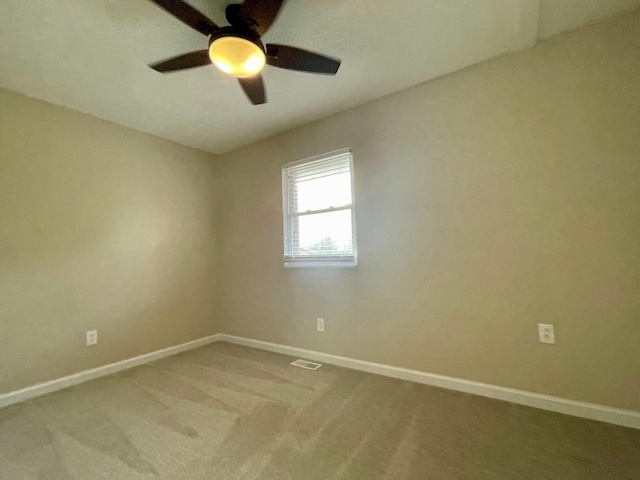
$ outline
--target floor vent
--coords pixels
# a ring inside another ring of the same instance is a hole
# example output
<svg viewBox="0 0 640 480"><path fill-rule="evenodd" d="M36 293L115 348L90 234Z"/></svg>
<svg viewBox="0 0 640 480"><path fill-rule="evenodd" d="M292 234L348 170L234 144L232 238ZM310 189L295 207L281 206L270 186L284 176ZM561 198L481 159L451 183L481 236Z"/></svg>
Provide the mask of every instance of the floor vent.
<svg viewBox="0 0 640 480"><path fill-rule="evenodd" d="M316 370L322 366L322 364L300 359L298 359L291 363L291 365L302 368L310 370Z"/></svg>

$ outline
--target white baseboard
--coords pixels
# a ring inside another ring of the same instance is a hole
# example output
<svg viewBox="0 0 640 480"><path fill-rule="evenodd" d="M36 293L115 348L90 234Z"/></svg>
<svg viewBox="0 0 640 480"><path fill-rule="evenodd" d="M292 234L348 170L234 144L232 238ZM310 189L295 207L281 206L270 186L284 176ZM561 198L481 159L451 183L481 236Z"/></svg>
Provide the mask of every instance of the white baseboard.
<svg viewBox="0 0 640 480"><path fill-rule="evenodd" d="M53 392L88 381L109 375L144 364L186 351L213 343L220 339L220 334L217 334L174 346L96 368L79 372L68 376L38 384L19 390L0 395L0 408Z"/></svg>
<svg viewBox="0 0 640 480"><path fill-rule="evenodd" d="M616 408L504 387L414 370L339 356L278 344L224 334L220 334L218 340L273 352L380 375L482 396L568 415L615 424L640 430L640 412Z"/></svg>
<svg viewBox="0 0 640 480"><path fill-rule="evenodd" d="M640 412L616 408L488 384L457 378L355 359L273 343L224 334L217 334L129 359L35 385L19 390L0 395L0 408L108 375L164 358L173 355L220 341L236 344L366 372L491 398L578 417L605 422L632 428L640 429Z"/></svg>

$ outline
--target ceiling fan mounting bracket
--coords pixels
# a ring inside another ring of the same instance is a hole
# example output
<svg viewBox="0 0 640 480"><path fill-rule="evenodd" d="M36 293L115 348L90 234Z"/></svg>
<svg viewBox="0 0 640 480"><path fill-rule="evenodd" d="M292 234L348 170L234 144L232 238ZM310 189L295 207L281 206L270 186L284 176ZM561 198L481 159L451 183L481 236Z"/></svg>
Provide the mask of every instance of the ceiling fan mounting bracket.
<svg viewBox="0 0 640 480"><path fill-rule="evenodd" d="M226 18L230 25L237 27L243 27L251 29L258 27L258 23L254 20L252 18L248 17L242 13L242 5L233 3L228 5L225 10L225 14Z"/></svg>

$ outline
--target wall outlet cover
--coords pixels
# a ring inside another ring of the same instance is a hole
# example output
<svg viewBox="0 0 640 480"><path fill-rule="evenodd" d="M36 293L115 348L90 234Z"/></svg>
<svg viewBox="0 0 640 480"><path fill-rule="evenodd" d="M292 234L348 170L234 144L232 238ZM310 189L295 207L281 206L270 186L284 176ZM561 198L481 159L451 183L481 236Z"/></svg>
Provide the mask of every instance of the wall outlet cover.
<svg viewBox="0 0 640 480"><path fill-rule="evenodd" d="M98 334L97 330L92 330L94 331L87 331L86 334L86 345L88 346L92 346L97 344L98 338Z"/></svg>
<svg viewBox="0 0 640 480"><path fill-rule="evenodd" d="M546 344L555 344L555 338L554 325L550 324L543 324L539 323L538 328L539 342Z"/></svg>

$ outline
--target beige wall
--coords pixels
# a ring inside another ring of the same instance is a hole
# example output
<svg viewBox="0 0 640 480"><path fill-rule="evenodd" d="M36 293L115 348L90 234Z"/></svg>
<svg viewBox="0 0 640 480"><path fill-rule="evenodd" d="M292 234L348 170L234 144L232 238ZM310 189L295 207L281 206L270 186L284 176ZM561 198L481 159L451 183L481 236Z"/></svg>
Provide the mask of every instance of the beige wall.
<svg viewBox="0 0 640 480"><path fill-rule="evenodd" d="M217 192L213 156L69 110L0 90L0 393L209 335L217 332L215 301L217 231L215 206ZM86 330L99 330L99 345L89 348L84 346Z"/></svg>
<svg viewBox="0 0 640 480"><path fill-rule="evenodd" d="M0 90L0 393L198 338L218 331L569 398L640 410L640 87L640 11L551 40L531 50L499 58L228 154L218 163L213 156L75 112ZM349 146L354 150L359 260L358 269L283 270L280 166L286 162ZM558 345L537 344L537 322L555 323ZM99 329L99 345L84 347L85 330ZM315 317L325 317L327 333L315 333Z"/></svg>
<svg viewBox="0 0 640 480"><path fill-rule="evenodd" d="M225 280L220 304L223 332L358 358L640 411L640 10L631 14L557 38L526 51L502 57L256 144L224 156L221 181L223 222L222 265ZM281 164L343 147L354 150L359 266L354 270L284 270L282 264ZM545 346L537 342L537 322L556 324L557 346ZM327 332L315 333L315 317L325 317Z"/></svg>

